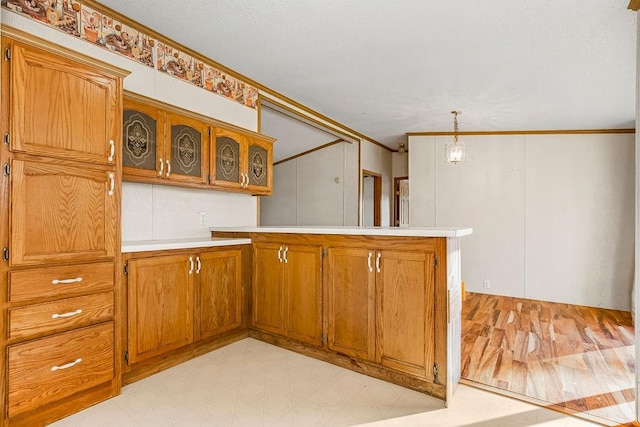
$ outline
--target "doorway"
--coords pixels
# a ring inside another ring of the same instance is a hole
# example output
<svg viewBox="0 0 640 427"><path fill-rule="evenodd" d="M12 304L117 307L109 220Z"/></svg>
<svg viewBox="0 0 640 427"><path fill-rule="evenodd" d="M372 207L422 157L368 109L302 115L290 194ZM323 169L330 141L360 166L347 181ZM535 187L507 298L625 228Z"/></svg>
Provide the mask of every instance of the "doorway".
<svg viewBox="0 0 640 427"><path fill-rule="evenodd" d="M371 171L363 170L362 175L362 225L365 227L381 226L381 212L382 190L382 175Z"/></svg>
<svg viewBox="0 0 640 427"><path fill-rule="evenodd" d="M394 177L394 216L393 225L399 227L409 227L409 184L408 175L403 177Z"/></svg>

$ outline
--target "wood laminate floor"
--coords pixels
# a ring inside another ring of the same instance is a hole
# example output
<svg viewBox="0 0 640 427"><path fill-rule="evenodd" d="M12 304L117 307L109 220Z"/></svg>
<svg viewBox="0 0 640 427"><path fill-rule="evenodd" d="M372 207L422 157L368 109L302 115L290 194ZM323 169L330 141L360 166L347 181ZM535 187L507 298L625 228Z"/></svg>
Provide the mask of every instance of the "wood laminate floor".
<svg viewBox="0 0 640 427"><path fill-rule="evenodd" d="M635 419L635 355L633 323L629 312L474 293L467 293L467 298L463 305L462 342L462 377L472 383L478 383L519 395L570 413L580 412L599 419L625 423Z"/></svg>

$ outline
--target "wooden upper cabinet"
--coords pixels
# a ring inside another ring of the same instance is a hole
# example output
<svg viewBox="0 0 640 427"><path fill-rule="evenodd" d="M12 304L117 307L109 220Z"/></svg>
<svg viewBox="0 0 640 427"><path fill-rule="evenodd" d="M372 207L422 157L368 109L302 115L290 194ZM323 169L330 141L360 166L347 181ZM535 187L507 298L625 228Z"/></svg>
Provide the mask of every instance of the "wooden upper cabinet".
<svg viewBox="0 0 640 427"><path fill-rule="evenodd" d="M11 163L10 256L10 264L14 266L61 262L70 262L103 259L113 259L116 252L116 229L118 207L115 172L96 169L75 167L49 162L42 162L14 160Z"/></svg>
<svg viewBox="0 0 640 427"><path fill-rule="evenodd" d="M392 251L378 250L380 270L376 275L377 303L376 318L377 324L376 333L377 362L385 366L422 378L433 378L432 368L434 361L435 324L434 289L434 254L425 252Z"/></svg>
<svg viewBox="0 0 640 427"><path fill-rule="evenodd" d="M211 184L220 187L242 189L246 181L243 161L245 157L246 141L245 136L233 131L221 128L214 128L210 164L211 162Z"/></svg>
<svg viewBox="0 0 640 427"><path fill-rule="evenodd" d="M116 164L116 157L120 147L119 138L121 77L106 76L104 71L18 42L12 42L10 66L10 146L12 151L36 155L101 164Z"/></svg>
<svg viewBox="0 0 640 427"><path fill-rule="evenodd" d="M247 148L246 167L247 181L246 188L253 194L262 194L266 195L271 194L272 188L272 180L273 150L272 143L263 141L253 138L247 138Z"/></svg>
<svg viewBox="0 0 640 427"><path fill-rule="evenodd" d="M136 181L161 182L165 180L205 185L207 181L209 170L208 164L209 128L207 124L195 118L165 110L156 105L125 97L123 113L123 174L125 178Z"/></svg>
<svg viewBox="0 0 640 427"><path fill-rule="evenodd" d="M272 191L273 146L271 142L260 139L256 136L218 127L213 129L212 145L210 162L211 166L211 184L218 187L234 189L257 195L269 195Z"/></svg>
<svg viewBox="0 0 640 427"><path fill-rule="evenodd" d="M205 184L208 177L208 133L208 126L201 121L173 113L166 113L167 118L165 144L165 178L177 181Z"/></svg>
<svg viewBox="0 0 640 427"><path fill-rule="evenodd" d="M128 266L128 327L129 363L134 364L140 361L163 354L191 343L193 339L193 283L195 272L195 256L176 255L129 260Z"/></svg>
<svg viewBox="0 0 640 427"><path fill-rule="evenodd" d="M241 257L242 253L240 249L229 249L202 253L197 256L197 270L195 336L196 340L206 339L232 330L242 326L242 268Z"/></svg>
<svg viewBox="0 0 640 427"><path fill-rule="evenodd" d="M339 353L371 361L375 361L375 250L355 248L328 248L328 348Z"/></svg>
<svg viewBox="0 0 640 427"><path fill-rule="evenodd" d="M162 177L164 173L164 140L165 116L164 112L151 105L125 98L123 110L123 152L122 156L123 170L123 175L153 178ZM162 174L160 173L161 161L163 166Z"/></svg>

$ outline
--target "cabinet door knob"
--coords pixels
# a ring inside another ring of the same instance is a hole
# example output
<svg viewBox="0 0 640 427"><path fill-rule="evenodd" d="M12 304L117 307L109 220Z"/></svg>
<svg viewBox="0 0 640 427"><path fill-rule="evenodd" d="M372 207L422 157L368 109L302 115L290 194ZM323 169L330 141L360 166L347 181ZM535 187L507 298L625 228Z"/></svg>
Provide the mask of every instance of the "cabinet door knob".
<svg viewBox="0 0 640 427"><path fill-rule="evenodd" d="M166 160L167 169L166 176L167 177L169 177L171 172L171 165L169 160Z"/></svg>
<svg viewBox="0 0 640 427"><path fill-rule="evenodd" d="M382 253L380 252L378 252L376 259L376 269L377 273L379 273L381 272L380 265L380 261Z"/></svg>
<svg viewBox="0 0 640 427"><path fill-rule="evenodd" d="M199 274L201 270L201 261L198 255L196 258L197 267L196 270L196 274Z"/></svg>
<svg viewBox="0 0 640 427"><path fill-rule="evenodd" d="M278 251L278 256L279 262L283 262L282 256L281 256L283 248L281 245Z"/></svg>
<svg viewBox="0 0 640 427"><path fill-rule="evenodd" d="M111 140L109 141L110 147L110 154L108 158L108 161L111 162L114 160L115 150L115 144L113 140Z"/></svg>
<svg viewBox="0 0 640 427"><path fill-rule="evenodd" d="M194 264L193 257L189 257L189 261L190 267L188 274L190 275L193 274L194 266Z"/></svg>
<svg viewBox="0 0 640 427"><path fill-rule="evenodd" d="M373 272L372 263L371 265L372 256L373 256L372 252L369 252L367 261L369 272Z"/></svg>
<svg viewBox="0 0 640 427"><path fill-rule="evenodd" d="M108 192L108 193L111 197L114 193L115 187L115 180L114 175L113 173L109 173L110 184L110 188Z"/></svg>
<svg viewBox="0 0 640 427"><path fill-rule="evenodd" d="M158 173L159 176L163 176L164 172L164 162L162 158L160 158L159 161L160 169Z"/></svg>

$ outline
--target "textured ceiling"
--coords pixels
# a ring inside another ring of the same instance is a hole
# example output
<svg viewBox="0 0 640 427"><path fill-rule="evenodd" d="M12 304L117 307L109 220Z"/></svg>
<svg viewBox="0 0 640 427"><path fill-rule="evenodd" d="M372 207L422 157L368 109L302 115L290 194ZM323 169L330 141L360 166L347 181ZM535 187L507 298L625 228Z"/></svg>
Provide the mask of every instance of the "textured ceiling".
<svg viewBox="0 0 640 427"><path fill-rule="evenodd" d="M636 13L626 10L628 0L463 0L396 0L313 0L193 0L188 2L148 0L102 0L104 4L258 82L395 149L409 131L439 131L452 129L451 109L460 109L460 130L513 130L610 128L635 127L635 69Z"/></svg>

